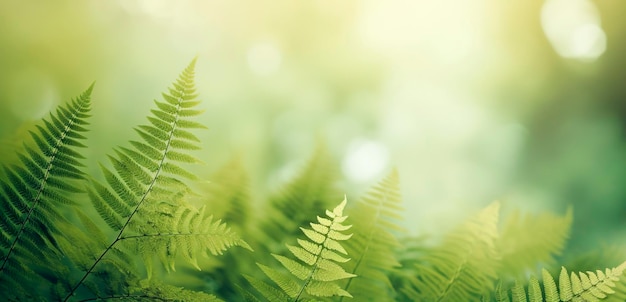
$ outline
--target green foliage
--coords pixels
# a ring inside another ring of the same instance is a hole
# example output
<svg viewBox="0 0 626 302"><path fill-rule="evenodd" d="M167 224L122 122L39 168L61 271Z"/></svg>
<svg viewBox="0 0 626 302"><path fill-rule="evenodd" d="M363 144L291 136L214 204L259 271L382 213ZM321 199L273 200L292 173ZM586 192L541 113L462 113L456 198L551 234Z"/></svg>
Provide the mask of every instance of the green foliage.
<svg viewBox="0 0 626 302"><path fill-rule="evenodd" d="M569 275L566 269L562 267L558 279L558 286L554 279L546 269L542 270L543 284L543 293L538 278L530 277L527 293L525 289L520 283L516 282L515 286L510 290L510 294L499 286L497 290L495 301L500 302L510 301L517 302L540 302L544 301L548 302L571 301L624 301L626 294L623 287L626 283L624 276L624 272L626 268L626 262L614 268L607 268L604 272L600 270L593 272L589 271L576 273L572 272Z"/></svg>
<svg viewBox="0 0 626 302"><path fill-rule="evenodd" d="M91 201L100 216L117 235L69 291L65 299L69 299L90 276L98 271L97 267L109 253L118 253L117 257L105 258L121 271L127 263L115 258L126 258L125 253L129 250L141 255L147 270L148 279L152 276L153 257L159 258L167 270L175 270L175 262L178 255L198 269L197 255L219 255L232 246L249 246L224 224L205 214L204 208L198 210L184 201L191 189L180 179L195 180L195 176L183 168L180 164L193 164L201 161L184 151L199 149L199 139L189 130L205 127L189 118L199 115L202 111L193 108L200 103L196 99L194 79L195 59L183 72L167 93L162 94L164 101L154 101L157 107L148 118L150 125L141 125L135 129L142 140L130 140L131 147L121 147L115 150L116 156L109 157L114 170L101 166L107 186L93 180L88 192Z"/></svg>
<svg viewBox="0 0 626 302"><path fill-rule="evenodd" d="M257 264L268 278L278 285L278 289L254 278L248 278L253 287L270 301L306 301L314 297L327 297L338 296L353 297L349 292L341 288L336 281L355 277L356 275L347 272L339 263L347 263L351 258L346 258L347 252L339 241L349 240L352 234L348 235L341 232L351 229L351 225L343 225L347 217L342 214L347 201L345 198L340 204L331 211L326 210L326 217L317 216L317 223L310 223L311 228L300 228L308 240L298 239L298 246L287 245L289 252L299 260L297 261L281 255L271 254L275 259L279 261L289 274L261 264Z"/></svg>
<svg viewBox="0 0 626 302"><path fill-rule="evenodd" d="M36 126L37 132L29 132L35 144L24 144L24 150L18 154L21 163L10 166L3 166L6 179L0 179L0 209L3 216L0 222L0 292L17 297L30 295L30 289L25 287L30 280L43 273L56 273L47 270L47 263L59 262L58 244L55 235L59 233L59 225L66 222L64 215L64 207L75 203L69 196L82 191L82 187L77 181L84 178L81 161L83 157L77 149L85 146L81 141L85 139L86 126L91 104L90 98L93 84L76 99L58 109L40 124Z"/></svg>
<svg viewBox="0 0 626 302"><path fill-rule="evenodd" d="M439 247L435 248L425 256L424 263L416 264L416 275L410 286L403 289L404 293L412 300L427 301L469 301L478 299L492 289L490 285L497 279L497 252L495 245L498 234L497 226L499 214L499 203L494 203L467 221L447 236Z"/></svg>
<svg viewBox="0 0 626 302"><path fill-rule="evenodd" d="M494 203L449 234L439 246L423 250L416 256L407 258L404 263L415 266L413 270L402 269L396 276L400 278L402 292L400 298L411 300L444 301L473 301L489 295L494 291L493 284L498 279L505 283L535 271L536 267L544 264L549 265L554 262L554 255L561 254L571 225L572 213L571 209L562 217L550 214L532 215L522 215L518 212L513 212L502 224L499 230L499 203ZM401 281L408 278L410 282Z"/></svg>
<svg viewBox="0 0 626 302"><path fill-rule="evenodd" d="M324 146L319 143L312 157L298 175L296 176L267 202L267 214L263 216L259 228L261 241L260 246L274 252L279 251L284 247L284 240L296 237L299 233L299 228L310 220L311 216L321 212L330 207L333 199L338 195L334 189L336 174L333 162Z"/></svg>
<svg viewBox="0 0 626 302"><path fill-rule="evenodd" d="M587 272L569 273L563 267L557 281L549 272L563 264L559 256L564 253L572 222L572 209L562 216L546 213L531 215L514 212L500 221L499 203L494 203L459 225L433 246L424 235L409 236L401 226L402 208L398 173L394 170L358 202L348 207L345 199L331 211L337 177L333 160L320 144L308 163L284 188L264 201L265 210L255 214L252 199L258 200L260 195L249 192L250 181L240 160L231 161L213 175L208 183L188 170L199 161L192 153L201 147L194 131L205 127L193 119L203 112L197 108L194 79L195 59L155 104L146 124L134 128L139 138L113 150L109 164L100 164L101 176L83 172L83 151L92 87L36 125L29 142L14 156L19 162L2 165L0 171L0 285L3 300L20 301L388 301L626 301L626 262L605 271L595 270L623 261L623 248L606 249L573 259L565 266ZM531 276L543 267L541 280Z"/></svg>
<svg viewBox="0 0 626 302"><path fill-rule="evenodd" d="M518 210L511 214L502 230L499 238L496 243L501 258L500 263L500 271L514 278L525 275L529 272L534 272L538 265L546 265L551 266L555 264L554 256L559 255L564 248L571 227L573 214L571 208L567 210L566 216L560 217L550 213L543 213L539 215L522 215Z"/></svg>
<svg viewBox="0 0 626 302"><path fill-rule="evenodd" d="M206 186L206 191L203 195L202 199L207 199L212 213L217 217L221 217L223 221L232 227L245 232L247 225L250 221L252 214L250 202L249 185L249 178L239 158L234 158L222 167L210 178L212 180Z"/></svg>
<svg viewBox="0 0 626 302"><path fill-rule="evenodd" d="M158 282L142 282L142 294L146 299L146 301L178 301L182 302L189 301L222 302L222 300L213 295L207 294L202 292L192 291Z"/></svg>
<svg viewBox="0 0 626 302"><path fill-rule="evenodd" d="M352 209L354 225L353 231L355 235L345 244L349 255L354 255L354 260L346 264L347 270L351 273L359 276L359 278L352 278L347 281L346 290L352 293L356 301L394 301L393 287L387 274L392 270L400 266L395 250L401 246L395 236L404 230L396 223L402 219L402 209L398 173L394 170L390 175L374 188Z"/></svg>
<svg viewBox="0 0 626 302"><path fill-rule="evenodd" d="M210 182L204 186L204 190L201 199L206 199L209 207L207 208L215 217L219 217L248 242L253 241L255 237L251 236L250 225L253 221L254 214L252 210L251 199L249 192L249 178L240 159L235 157L217 170L210 178ZM232 301L238 299L240 290L236 286L247 283L241 272L246 272L257 266L247 250L241 249L229 249L218 262L209 264L214 266L204 277L210 281L201 281L216 289L214 291L227 301Z"/></svg>

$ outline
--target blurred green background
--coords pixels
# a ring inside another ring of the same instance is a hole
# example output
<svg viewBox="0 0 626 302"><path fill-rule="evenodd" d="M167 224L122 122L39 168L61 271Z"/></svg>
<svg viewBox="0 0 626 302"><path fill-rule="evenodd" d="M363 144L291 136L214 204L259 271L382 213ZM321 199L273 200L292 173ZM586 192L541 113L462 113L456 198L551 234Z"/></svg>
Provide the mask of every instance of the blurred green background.
<svg viewBox="0 0 626 302"><path fill-rule="evenodd" d="M626 37L626 2L620 0L476 1L361 0L250 1L242 0L170 0L52 1L0 0L0 154L3 162L10 161L31 126L56 106L80 93L95 80L92 132L87 153L90 169L95 169L111 148L135 137L130 128L144 122L153 103L193 57L198 56L197 83L205 111L202 122L211 129L200 134L205 147L200 156L206 163L206 177L233 157L241 157L252 178L252 194L259 201L291 177L312 153L317 141L324 141L337 163L342 188L353 200L395 166L400 171L408 226L413 234L444 232L470 212L498 199L507 207L562 212L571 204L576 212L571 249L581 249L598 243L621 244L626 233Z"/></svg>

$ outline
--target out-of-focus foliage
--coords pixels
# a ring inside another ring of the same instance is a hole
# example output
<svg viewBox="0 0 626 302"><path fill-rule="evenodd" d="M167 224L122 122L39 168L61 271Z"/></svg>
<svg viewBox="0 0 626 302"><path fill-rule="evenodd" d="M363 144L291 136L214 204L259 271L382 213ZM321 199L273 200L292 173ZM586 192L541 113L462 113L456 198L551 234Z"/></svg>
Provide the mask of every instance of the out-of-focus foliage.
<svg viewBox="0 0 626 302"><path fill-rule="evenodd" d="M583 272L569 274L566 268L562 267L558 280L558 285L548 271L542 270L543 284L543 291L537 278L533 276L530 278L527 290L524 286L516 282L514 286L510 289L510 294L499 286L495 295L495 301L500 302L509 301L524 302L529 301L529 302L590 301L624 301L626 295L623 291L625 285L623 280L626 267L626 261L620 265L614 268L609 269ZM614 290L617 286L619 293Z"/></svg>
<svg viewBox="0 0 626 302"><path fill-rule="evenodd" d="M626 186L619 185L626 176L625 105L623 55L626 50L626 23L620 14L626 7L621 1L591 1L535 0L511 3L493 0L463 2L453 1L318 1L296 2L283 0L261 3L252 1L144 0L46 2L9 0L0 2L0 118L0 158L12 162L32 123L95 79L104 89L96 90L94 133L89 145L88 168L95 172L110 146L120 145L132 137L128 129L144 119L137 108L146 108L157 92L189 57L201 55L199 85L205 99L203 121L212 131L199 134L205 146L201 158L208 165L195 172L208 176L237 152L249 174L251 187L262 196L275 192L313 148L319 136L325 137L331 157L339 163L342 192L361 193L396 164L408 185L403 188L407 212L417 218L404 220L410 232L444 232L433 223L444 219L452 221L496 198L526 209L562 209L571 204L575 206L572 247L582 249L600 233L610 242L623 237L625 205ZM428 215L418 210L426 205L431 210Z"/></svg>
<svg viewBox="0 0 626 302"><path fill-rule="evenodd" d="M502 229L500 238L496 241L496 245L500 253L500 264L502 271L511 275L511 277L516 278L527 275L527 273L534 271L538 265L545 266L554 266L555 262L555 257L561 254L565 247L568 238L572 223L572 211L570 208L566 215L561 217L548 213L544 213L540 215L522 215L519 211L515 211L506 221L506 225Z"/></svg>
<svg viewBox="0 0 626 302"><path fill-rule="evenodd" d="M396 166L402 178L404 202L399 224L408 230L407 241L430 236L405 250L398 246L397 260L404 265L388 276L393 284L408 284L404 274L412 274L411 268L424 262L418 255L429 252L470 211L475 211L491 200L502 200L503 210L522 209L535 224L532 232L523 232L525 222L514 223L496 244L502 250L526 246L542 259L502 262L510 269L507 281L541 265L558 274L557 262L574 271L618 266L625 246L626 186L620 185L626 177L626 91L623 86L626 45L626 3L617 0L441 1L366 0L330 1L210 1L194 0L34 1L0 0L0 162L5 166L22 165L23 144L42 117L96 80L90 130L81 153L86 173L100 179L100 162L105 162L112 146L123 146L137 137L129 129L142 123L158 92L190 57L200 56L198 84L203 102L196 105L205 112L197 120L211 129L197 134L202 150L193 153L203 164L184 168L204 181L184 201L220 218L256 250L256 256L284 252L284 243L293 244L301 223L311 220L312 213L327 208L344 193L359 196ZM246 250L228 250L223 259L201 259L197 265L207 270L167 281L215 293L229 300L238 295L237 287L224 285L245 282L238 272L254 270L256 262L266 263L273 258L251 260ZM540 248L525 244L536 231L554 240ZM0 171L0 180L18 186L14 175ZM572 217L543 214L564 211L572 205ZM540 232L553 221L560 221L555 232ZM79 194L75 201L85 205L88 198ZM611 248L604 253L593 249L597 246ZM298 211L299 200L307 211ZM72 245L61 238L58 245ZM287 222L279 214L295 218ZM511 251L508 259L518 259ZM571 233L565 233L571 220Z"/></svg>
<svg viewBox="0 0 626 302"><path fill-rule="evenodd" d="M397 258L396 252L402 245L397 237L405 231L398 225L402 218L402 198L400 192L399 177L397 171L393 172L378 184L361 200L351 208L354 225L352 238L346 242L346 249L353 260L346 264L349 272L360 277L348 279L345 289L354 295L355 300L368 300L375 296L377 301L393 301L395 297L394 287L389 279L388 272L400 267L401 265Z"/></svg>
<svg viewBox="0 0 626 302"><path fill-rule="evenodd" d="M397 224L402 208L398 176L396 170L368 193L361 203L346 210L347 199L306 226L301 220L318 214L334 181L324 148L319 147L303 172L288 183L287 190L264 202L269 210L258 215L246 215L251 201L244 186L248 180L243 170L233 163L234 173L220 172L222 184L208 187L209 194L195 193L192 186L200 180L181 165L200 162L189 152L198 149L199 140L192 130L205 127L189 118L200 115L194 81L195 59L182 73L148 117L150 124L134 128L141 140L130 140L131 148L118 147L110 158L113 169L102 166L104 184L82 171L81 152L71 147L83 147L92 88L36 126L40 132L32 134L34 147L24 146L26 151L18 155L21 162L3 168L0 205L4 223L0 226L2 261L0 272L8 300L17 301L25 299L62 301L125 300L204 301L305 301L316 300L395 301L418 300L455 301L508 301L510 291L513 301L620 301L626 294L625 262L613 269L570 275L562 267L558 288L547 269L543 269L544 294L536 278L530 277L526 296L524 275L554 262L554 256L561 253L571 224L571 210L563 217L543 215L520 220L518 211L499 227L500 203L494 203L461 224L433 247L415 237L404 240L413 244L405 249L399 240L403 229ZM198 208L189 201L191 196L210 204L211 208L236 226L236 231L206 212L205 204ZM182 274L185 287L179 287L160 270L173 275L179 258L186 259ZM252 256L229 250L235 245L253 250L241 237L251 238L258 249ZM354 230L343 210L356 212ZM538 229L549 232L543 236L529 237L527 233ZM284 243L292 258L284 256L279 243ZM81 202L81 192L91 200L90 207ZM297 227L307 238L299 238L293 231ZM73 179L77 184L59 181L64 177ZM154 257L162 263L155 273ZM214 256L205 261L198 255ZM65 203L65 209L51 203ZM271 255L275 265L267 263Z"/></svg>

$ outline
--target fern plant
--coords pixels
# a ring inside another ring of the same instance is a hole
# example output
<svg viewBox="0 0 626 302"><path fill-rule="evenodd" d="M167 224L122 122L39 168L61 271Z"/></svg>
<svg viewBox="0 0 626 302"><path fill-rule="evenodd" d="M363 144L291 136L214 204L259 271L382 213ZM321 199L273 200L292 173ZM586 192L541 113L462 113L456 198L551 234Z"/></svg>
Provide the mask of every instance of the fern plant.
<svg viewBox="0 0 626 302"><path fill-rule="evenodd" d="M90 276L97 272L98 266L105 260L122 272L128 261L123 261L129 251L134 251L143 257L148 277L152 275L153 256L159 258L167 270L174 270L177 256L181 256L199 270L197 256L204 254L218 255L231 246L249 246L219 220L215 220L202 209L196 209L184 200L191 190L183 180L193 180L197 178L180 165L199 163L198 159L184 151L199 149L198 139L189 129L206 128L189 118L199 115L202 111L194 108L200 103L196 99L194 79L195 58L163 97L164 101L154 101L157 107L148 118L150 125L142 125L135 129L142 139L130 141L132 147L121 147L115 151L116 156L109 156L113 169L101 166L107 185L93 179L87 192L94 207L100 216L116 235L68 291L63 301L69 300Z"/></svg>
<svg viewBox="0 0 626 302"><path fill-rule="evenodd" d="M343 224L348 217L342 214L348 200L345 199L331 211L326 210L326 218L317 216L317 223L310 223L311 228L300 228L308 240L298 239L298 246L286 245L292 255L296 257L297 261L281 255L271 254L274 258L280 262L287 272L283 271L258 263L258 265L268 278L274 282L279 288L272 286L262 281L251 277L247 278L251 285L270 301L308 301L316 297L327 297L338 296L353 297L350 293L343 289L336 281L355 277L356 275L347 272L337 263L344 263L350 261L346 256L347 252L339 242L347 240L353 235L347 235L341 232L348 230L352 226Z"/></svg>
<svg viewBox="0 0 626 302"><path fill-rule="evenodd" d="M37 127L38 132L29 132L36 146L25 144L24 151L18 154L21 163L5 168L6 180L0 179L0 209L3 216L0 221L0 291L9 299L34 295L33 291L26 286L32 278L42 278L42 274L60 274L49 269L51 263L58 263L60 257L56 236L59 232L58 224L65 222L64 209L76 203L70 198L71 194L83 192L79 181L85 177L82 161L83 157L77 149L85 147L83 142L91 104L90 98L93 84L77 98L60 107Z"/></svg>
<svg viewBox="0 0 626 302"><path fill-rule="evenodd" d="M626 301L626 262L605 271L570 273L563 267L556 281L550 273L565 248L573 217L571 209L564 215L525 215L515 212L500 223L499 203L494 203L463 223L434 246L428 245L422 234L408 237L399 225L402 211L398 173L394 171L377 185L359 202L347 207L346 198L330 211L336 177L333 161L323 147L318 147L309 163L282 190L265 201L267 211L253 216L252 198L259 196L248 191L248 179L240 161L233 161L215 174L208 190L199 194L194 185L199 178L187 169L200 162L191 152L201 148L194 131L205 127L193 119L203 111L197 109L194 79L195 59L181 74L148 117L149 124L135 127L139 139L130 141L130 146L116 147L109 163L100 165L101 175L91 176L83 173L82 158L92 87L42 121L23 150L16 155L18 163L0 168L0 299L10 301L240 301L406 301ZM596 264L598 257L623 260L623 250L619 249L607 256L592 256ZM540 267L547 267L541 271L542 283L532 275ZM251 248L242 238L254 243L258 250L251 256ZM311 218L325 211L325 216L309 224ZM162 271L172 272L170 280L162 279ZM354 226L345 223L349 215ZM90 203L79 202L88 197ZM229 249L235 245L245 249Z"/></svg>
<svg viewBox="0 0 626 302"><path fill-rule="evenodd" d="M517 302L551 302L570 301L574 302L593 301L625 301L626 297L626 292L623 291L626 284L624 277L624 272L626 269L626 261L615 268L607 268L604 272L600 270L584 272L568 274L567 270L562 266L558 281L558 286L554 279L546 269L542 270L543 284L543 293L538 278L532 277L530 278L527 292L522 284L516 281L515 286L508 291L504 290L500 284L495 293L495 300L498 302L506 302L510 301Z"/></svg>

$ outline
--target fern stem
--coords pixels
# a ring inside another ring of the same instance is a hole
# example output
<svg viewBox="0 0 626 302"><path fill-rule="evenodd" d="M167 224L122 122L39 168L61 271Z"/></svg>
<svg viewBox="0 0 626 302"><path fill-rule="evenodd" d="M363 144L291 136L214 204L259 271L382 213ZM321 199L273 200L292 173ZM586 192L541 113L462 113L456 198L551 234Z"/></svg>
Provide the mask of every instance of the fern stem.
<svg viewBox="0 0 626 302"><path fill-rule="evenodd" d="M63 301L68 301L71 296L73 296L77 289L82 285L85 280L91 273L94 269L96 265L97 265L119 240L120 239L115 239L105 250L94 262L92 265L85 273L79 281L66 296Z"/></svg>
<svg viewBox="0 0 626 302"><path fill-rule="evenodd" d="M192 236L196 237L200 233L157 233L153 234L149 234L135 235L122 237L117 240L120 241L128 239L139 239L151 237L165 237L186 236Z"/></svg>
<svg viewBox="0 0 626 302"><path fill-rule="evenodd" d="M295 298L294 297L294 302L298 302L301 296L308 285L312 279L313 275L314 275L318 268L318 264L321 258L321 252L326 248L322 248L317 256L316 254L317 259L313 265L313 268L303 284L299 290ZM328 237L327 237L322 244L325 243Z"/></svg>
<svg viewBox="0 0 626 302"><path fill-rule="evenodd" d="M103 258L113 247L118 242L123 238L122 236L132 219L137 213L139 209L147 199L156 183L165 163L170 146L180 117L181 103L183 102L185 95L184 89L178 99L178 103L176 107L176 112L174 121L172 123L172 128L168 136L166 145L163 151L163 155L159 162L158 168L154 173L154 175L148 187L135 207L133 211L126 220L115 239L103 252L86 272L78 282L67 295L63 301L68 301L69 299L83 283L87 277L91 274L97 265Z"/></svg>
<svg viewBox="0 0 626 302"><path fill-rule="evenodd" d="M332 226L336 224L333 218L333 222L324 235L325 235L324 241L320 244L322 248L319 253L316 254L316 260L314 264L313 263L313 268L307 277L305 281L299 290L295 298L294 297L294 302L298 302L300 300L300 296L301 296L308 285L311 281L314 275L318 268L318 264L319 262L322 258L321 254L326 248L324 247L325 243L329 240L329 234L332 229Z"/></svg>
<svg viewBox="0 0 626 302"><path fill-rule="evenodd" d="M45 170L43 178L39 188L30 208L18 232L0 266L0 272L4 271L7 263L11 255L15 249L19 240L24 232L35 210L41 201L43 193L46 189L47 181L50 176L50 172L54 166L55 161L60 148L64 145L63 141L71 130L71 126L74 124L77 117L75 113L72 113L72 116L64 130L53 149L53 153L49 157L48 165Z"/></svg>
<svg viewBox="0 0 626 302"><path fill-rule="evenodd" d="M173 299L166 299L156 296L141 294L136 295L128 294L126 295L114 295L103 297L98 297L80 300L77 302L97 301L118 300L122 300L131 298L135 299L138 298L142 298L149 299L152 301L176 301Z"/></svg>

